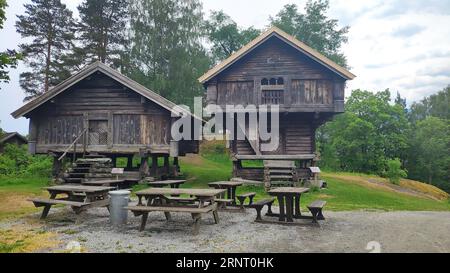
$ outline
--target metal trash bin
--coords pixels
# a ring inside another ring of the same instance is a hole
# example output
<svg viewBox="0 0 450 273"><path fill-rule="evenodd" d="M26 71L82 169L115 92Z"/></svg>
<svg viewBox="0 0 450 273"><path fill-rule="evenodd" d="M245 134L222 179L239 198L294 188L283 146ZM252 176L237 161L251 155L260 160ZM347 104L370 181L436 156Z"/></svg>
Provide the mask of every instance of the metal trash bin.
<svg viewBox="0 0 450 273"><path fill-rule="evenodd" d="M123 208L127 207L130 201L130 196L131 192L129 191L123 190L119 190L117 191L113 191L109 192L110 198L110 220L112 225L116 226L125 225L127 222L128 211Z"/></svg>

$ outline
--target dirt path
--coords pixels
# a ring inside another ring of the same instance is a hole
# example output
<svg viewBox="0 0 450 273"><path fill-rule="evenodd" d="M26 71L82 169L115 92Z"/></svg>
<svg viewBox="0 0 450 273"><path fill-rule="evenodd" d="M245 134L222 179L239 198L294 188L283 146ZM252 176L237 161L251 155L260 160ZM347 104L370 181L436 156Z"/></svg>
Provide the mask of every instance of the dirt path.
<svg viewBox="0 0 450 273"><path fill-rule="evenodd" d="M57 233L62 245L57 249L50 249L46 251L62 251L70 241L78 241L85 252L369 252L368 248L374 250L378 248L382 252L450 252L450 212L326 212L327 219L320 228L309 226L294 226L271 225L252 223L255 216L253 210L246 213L221 213L221 223L214 226L212 217L207 216L203 219L200 236L191 236L190 216L181 214L174 215L172 222L166 223L162 215L155 214L150 216L147 228L142 234L138 232L139 219L130 216L130 223L123 229L110 228L107 211L103 209L92 210L85 214L82 224L75 225L73 213L64 208L58 212L52 213L47 222L43 223L42 229L47 232ZM23 220L22 224L26 225L26 221L34 221L38 216L34 215L27 220ZM0 229L7 228L3 222Z"/></svg>

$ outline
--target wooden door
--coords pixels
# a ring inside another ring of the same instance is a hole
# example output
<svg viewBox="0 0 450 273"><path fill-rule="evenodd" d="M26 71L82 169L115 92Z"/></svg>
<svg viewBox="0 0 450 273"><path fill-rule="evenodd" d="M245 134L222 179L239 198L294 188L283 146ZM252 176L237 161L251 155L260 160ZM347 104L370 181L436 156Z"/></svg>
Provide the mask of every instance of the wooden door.
<svg viewBox="0 0 450 273"><path fill-rule="evenodd" d="M89 145L107 145L108 143L108 121L106 120L90 120L89 123Z"/></svg>

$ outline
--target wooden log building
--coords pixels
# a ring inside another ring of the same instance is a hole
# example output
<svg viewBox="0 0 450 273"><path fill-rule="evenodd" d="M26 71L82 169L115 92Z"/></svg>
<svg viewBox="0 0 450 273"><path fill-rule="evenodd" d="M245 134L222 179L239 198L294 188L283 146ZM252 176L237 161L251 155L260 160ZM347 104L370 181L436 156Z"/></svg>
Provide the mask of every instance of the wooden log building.
<svg viewBox="0 0 450 273"><path fill-rule="evenodd" d="M25 137L20 134L16 132L5 132L0 139L0 153L3 153L5 146L6 145L8 144L20 146L22 145L26 145L28 142L29 141Z"/></svg>
<svg viewBox="0 0 450 273"><path fill-rule="evenodd" d="M231 142L231 151L233 158L233 176L245 179L256 180L270 180L270 178L291 181L310 177L309 167L314 166L317 159L316 153L315 137L316 129L337 114L344 112L344 96L346 81L354 79L354 75L308 46L291 36L274 26L202 76L199 80L204 86L207 92L207 103L221 106L228 105L280 105L280 139L278 150L270 152L263 152L260 148L260 141L239 140ZM242 162L248 160L265 160L265 168L244 168ZM271 166L278 170L270 170ZM287 160L287 164L280 164Z"/></svg>
<svg viewBox="0 0 450 273"><path fill-rule="evenodd" d="M48 154L54 157L55 175L59 172L61 165L61 158L66 156L70 159L80 158L84 155L100 155L111 159L115 167L116 158L128 158L127 171L133 170L133 156L141 156L141 162L139 169L142 176L167 174L171 168L168 158L173 157L173 165L178 169L178 157L198 152L198 141L187 141L173 142L171 136L171 124L179 118L179 113L174 113L175 104L98 61L82 70L57 86L12 113L13 118L27 117L30 121L29 130L29 150L31 154ZM158 158L164 158L164 166L158 166Z"/></svg>

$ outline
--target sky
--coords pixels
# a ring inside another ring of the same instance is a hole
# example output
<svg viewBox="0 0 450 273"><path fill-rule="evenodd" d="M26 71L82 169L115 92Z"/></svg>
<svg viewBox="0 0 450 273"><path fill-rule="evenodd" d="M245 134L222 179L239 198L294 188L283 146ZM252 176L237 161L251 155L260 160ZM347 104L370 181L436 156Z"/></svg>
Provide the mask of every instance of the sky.
<svg viewBox="0 0 450 273"><path fill-rule="evenodd" d="M374 92L390 89L395 96L397 91L406 98L408 104L435 93L450 84L450 26L450 0L364 0L330 0L329 17L339 20L340 26L350 26L348 43L343 46L343 51L347 56L351 72L357 75L356 79L347 84L347 96L355 89L362 89ZM222 10L229 15L242 27L253 26L260 29L268 28L270 16L274 16L287 4L297 4L300 8L304 7L306 0L203 0L205 16L209 15L211 10ZM19 74L27 69L22 63L17 69L10 72L11 80L9 84L0 83L0 127L7 131L17 131L23 134L28 134L28 120L22 118L15 121L9 114L23 105L24 94L19 85ZM16 49L22 39L15 31L16 14L24 14L23 4L32 1L28 0L8 0L7 18L3 30L0 30L0 51L7 49ZM76 9L81 0L61 0L77 14Z"/></svg>

